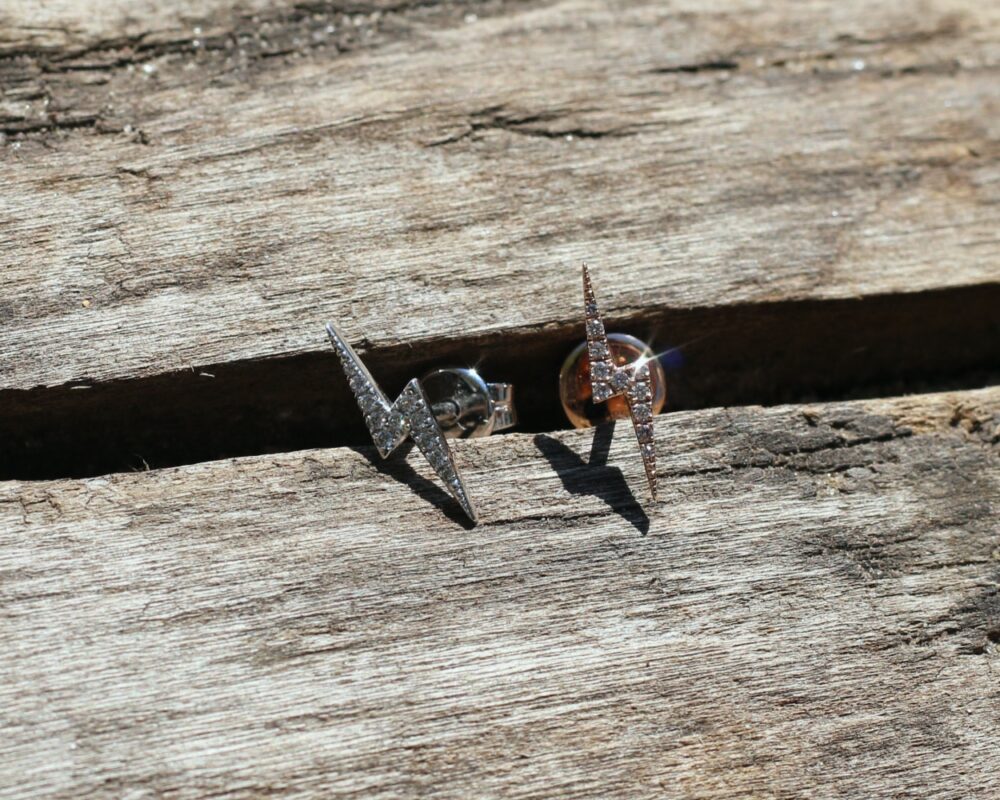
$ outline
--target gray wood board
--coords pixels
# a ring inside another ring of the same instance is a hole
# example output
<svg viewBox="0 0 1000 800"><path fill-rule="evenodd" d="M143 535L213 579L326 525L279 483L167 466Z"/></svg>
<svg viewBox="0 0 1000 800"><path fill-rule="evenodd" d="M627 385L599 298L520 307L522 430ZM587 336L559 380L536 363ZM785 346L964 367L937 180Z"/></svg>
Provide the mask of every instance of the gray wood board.
<svg viewBox="0 0 1000 800"><path fill-rule="evenodd" d="M631 431L512 435L456 444L457 455L485 521L467 529L416 453L379 464L371 449L308 451L75 481L0 483L0 797L343 797L993 798L1000 789L1000 603L1000 389L879 401L675 413L657 418L661 504L643 509L644 481Z"/></svg>
<svg viewBox="0 0 1000 800"><path fill-rule="evenodd" d="M945 0L907 2L641 3L350 4L183 2L132 4L63 0L0 11L0 287L0 387L18 389L148 376L194 366L294 354L322 348L321 323L333 317L367 352L575 326L579 317L579 262L590 262L608 315L622 321L657 308L689 309L816 299L841 299L996 284L1000 280L998 131L1000 124L1000 14L994 4Z"/></svg>

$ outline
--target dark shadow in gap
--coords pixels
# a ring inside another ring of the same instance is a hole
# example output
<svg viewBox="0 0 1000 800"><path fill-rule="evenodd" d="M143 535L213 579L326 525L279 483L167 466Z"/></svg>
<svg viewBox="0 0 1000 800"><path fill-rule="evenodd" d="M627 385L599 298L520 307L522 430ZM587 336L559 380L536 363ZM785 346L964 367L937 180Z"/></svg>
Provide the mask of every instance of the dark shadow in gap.
<svg viewBox="0 0 1000 800"><path fill-rule="evenodd" d="M804 403L971 389L1000 384L1000 280L990 284L853 299L810 301L793 300L700 308L649 307L605 319L609 330L640 335L665 356L669 411L756 404ZM126 379L12 389L3 382L20 374L17 365L0 365L0 480L53 480L168 467L242 456L369 444L371 439L345 377L317 321L314 352L221 363ZM544 433L568 427L555 379L566 356L584 335L578 319L537 327L497 331L489 335L401 343L362 351L365 363L392 398L413 376L439 365L479 366L483 376L515 384L522 432Z"/></svg>
<svg viewBox="0 0 1000 800"><path fill-rule="evenodd" d="M591 447L589 461L585 461L570 448L556 439L546 434L539 434L534 437L534 444L548 461L563 483L565 489L572 494L595 497L601 500L643 535L649 531L650 521L642 507L637 501L620 469L606 464L615 428L614 422L596 427Z"/></svg>
<svg viewBox="0 0 1000 800"><path fill-rule="evenodd" d="M415 445L410 441L406 441L386 459L382 459L374 447L351 447L350 449L361 455L381 473L391 477L395 480L408 486L416 495L439 508L447 517L467 530L472 530L476 526L467 516L462 508L452 496L437 484L416 472L407 460ZM418 457L423 457L418 450Z"/></svg>

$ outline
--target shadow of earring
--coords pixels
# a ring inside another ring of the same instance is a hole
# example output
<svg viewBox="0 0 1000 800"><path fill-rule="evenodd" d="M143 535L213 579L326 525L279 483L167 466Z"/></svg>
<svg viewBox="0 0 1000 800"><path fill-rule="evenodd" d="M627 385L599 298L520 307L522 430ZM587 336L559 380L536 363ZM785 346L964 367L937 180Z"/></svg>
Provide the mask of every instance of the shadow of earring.
<svg viewBox="0 0 1000 800"><path fill-rule="evenodd" d="M421 475L407 462L407 458L414 447L412 442L404 442L399 448L396 458L386 460L379 457L374 447L351 447L350 449L362 455L378 472L406 485L418 496L437 507L447 518L460 525L467 530L473 530L477 525L454 502L452 497L435 483Z"/></svg>
<svg viewBox="0 0 1000 800"><path fill-rule="evenodd" d="M567 491L574 495L591 496L600 500L631 525L643 536L648 532L650 524L649 518L633 494L620 468L606 465L616 423L612 422L595 427L588 461L586 461L568 446L551 436L544 434L537 434L532 441L559 477Z"/></svg>

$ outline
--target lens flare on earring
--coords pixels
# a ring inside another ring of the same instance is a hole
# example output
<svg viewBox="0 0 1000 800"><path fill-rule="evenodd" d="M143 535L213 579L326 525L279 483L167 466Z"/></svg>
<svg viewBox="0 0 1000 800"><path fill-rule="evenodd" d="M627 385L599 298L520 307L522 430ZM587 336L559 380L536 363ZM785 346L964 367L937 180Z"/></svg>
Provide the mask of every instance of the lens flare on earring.
<svg viewBox="0 0 1000 800"><path fill-rule="evenodd" d="M623 396L612 397L605 403L595 403L592 394L587 342L584 341L570 352L564 361L560 371L560 397L564 411L574 427L581 428L595 426L611 420L631 418ZM616 365L621 366L636 363L641 359L646 359L650 367L653 415L660 413L665 406L667 397L666 380L661 361L646 344L637 338L626 334L612 333L607 335L609 347Z"/></svg>
<svg viewBox="0 0 1000 800"><path fill-rule="evenodd" d="M560 374L561 400L568 416L576 427L587 427L595 421L588 412L596 403L607 404L610 418L631 417L652 499L657 497L656 459L653 417L663 407L666 397L666 382L662 366L649 347L637 339L621 334L607 335L597 304L588 269L583 265L583 282L586 325L586 342L571 353Z"/></svg>

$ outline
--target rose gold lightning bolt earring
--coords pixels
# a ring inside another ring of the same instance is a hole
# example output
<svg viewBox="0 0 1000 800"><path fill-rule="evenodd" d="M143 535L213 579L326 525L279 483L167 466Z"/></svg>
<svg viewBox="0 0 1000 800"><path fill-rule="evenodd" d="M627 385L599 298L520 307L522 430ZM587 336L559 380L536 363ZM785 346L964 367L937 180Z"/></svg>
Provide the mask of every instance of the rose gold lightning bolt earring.
<svg viewBox="0 0 1000 800"><path fill-rule="evenodd" d="M583 265L583 283L587 339L569 354L560 372L560 394L565 412L575 427L587 427L611 419L631 418L639 446L652 499L656 501L657 489L656 458L654 439L653 416L663 409L666 398L666 381L663 368L648 345L634 337L623 334L606 334L594 294L588 270Z"/></svg>
<svg viewBox="0 0 1000 800"><path fill-rule="evenodd" d="M478 521L478 515L456 466L446 438L471 438L484 436L516 425L516 415L513 405L513 387L507 383L494 384L485 382L474 369L454 368L434 370L419 380L414 378L408 382L395 402L390 403L352 347L332 323L328 323L325 329L338 356L380 456L386 459L407 437L411 437L451 494L474 523Z"/></svg>

